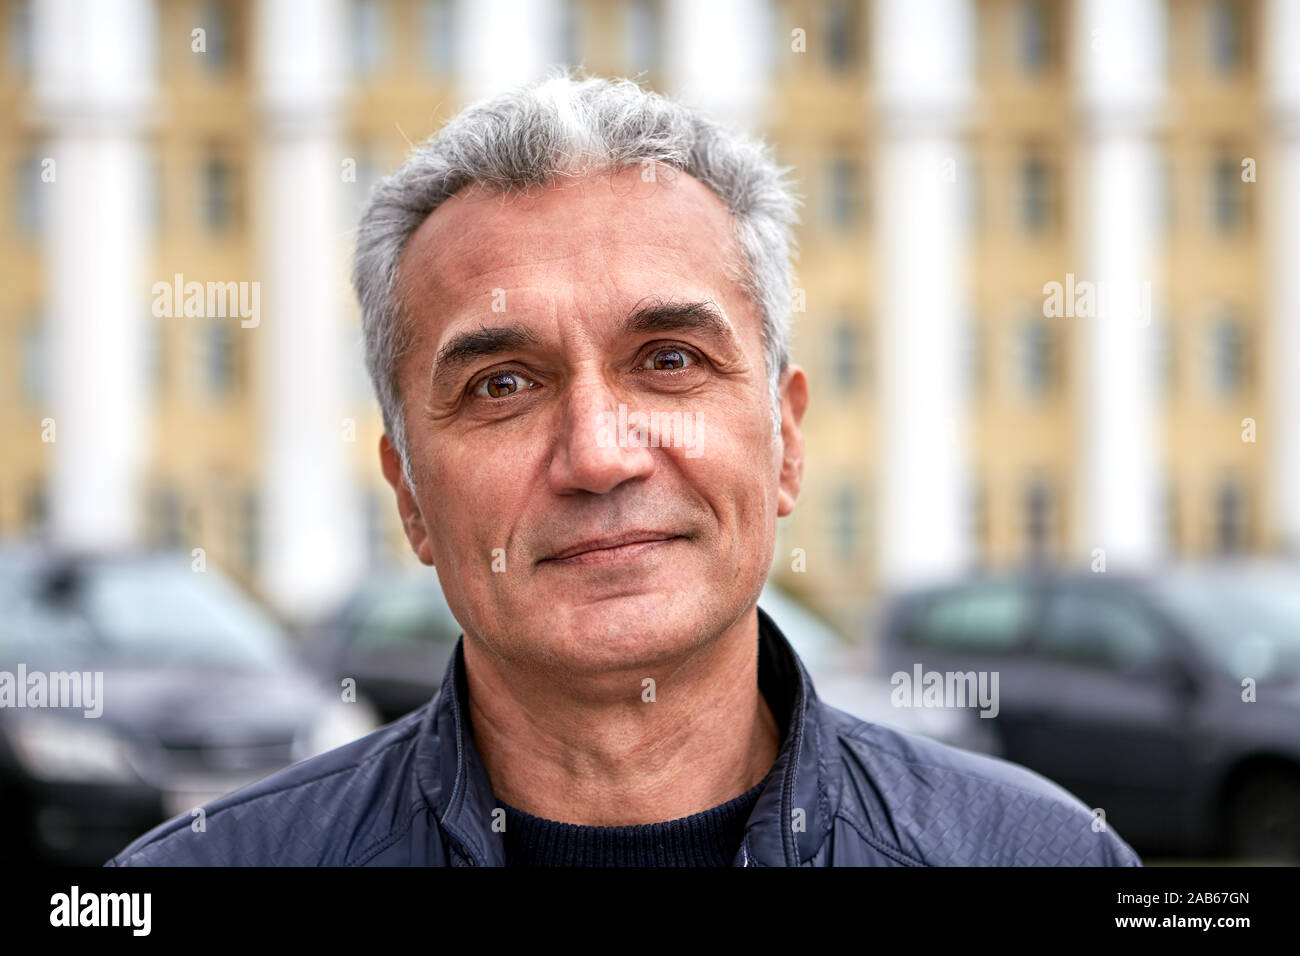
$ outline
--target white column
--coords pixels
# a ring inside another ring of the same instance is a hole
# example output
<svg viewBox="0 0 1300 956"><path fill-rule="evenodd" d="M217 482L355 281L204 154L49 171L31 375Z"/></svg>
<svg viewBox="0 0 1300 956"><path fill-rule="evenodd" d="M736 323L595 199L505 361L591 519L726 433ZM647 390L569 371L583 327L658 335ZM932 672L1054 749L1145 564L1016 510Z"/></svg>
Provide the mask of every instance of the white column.
<svg viewBox="0 0 1300 956"><path fill-rule="evenodd" d="M777 44L781 42L771 21L771 6L763 0L711 0L706 4L695 0L668 0L664 10L664 63L670 95L702 110L718 121L751 131L760 122L762 105L770 92L772 68Z"/></svg>
<svg viewBox="0 0 1300 956"><path fill-rule="evenodd" d="M885 589L907 587L964 571L969 562L967 420L962 386L961 339L968 295L964 280L967 263L963 221L966 184L962 125L973 104L974 9L968 0L877 0L874 6L873 58L879 107L876 252L879 281L881 437L880 455L880 582Z"/></svg>
<svg viewBox="0 0 1300 956"><path fill-rule="evenodd" d="M50 486L52 533L57 542L78 547L116 547L132 543L138 532L139 481L147 442L144 349L149 303L149 255L145 208L147 156L141 134L154 94L156 36L153 5L147 0L54 0L33 4L35 60L34 92L37 119L49 128L41 188L46 216L47 311L54 433Z"/></svg>
<svg viewBox="0 0 1300 956"><path fill-rule="evenodd" d="M1149 566L1161 557L1160 508L1160 430L1152 313L1158 308L1158 155L1152 134L1164 101L1166 14L1163 0L1078 0L1075 25L1078 92L1085 130L1084 181L1080 244L1082 273L1075 276L1110 291L1110 307L1097 315L1068 320L1083 323L1079 360L1082 416L1082 466L1078 549L1085 555L1104 548L1108 568ZM1151 310L1144 314L1137 297L1145 289L1151 289Z"/></svg>
<svg viewBox="0 0 1300 956"><path fill-rule="evenodd" d="M459 0L456 13L457 33L456 54L458 63L457 78L463 102L467 104L539 78L548 66L558 61L560 13L560 0Z"/></svg>
<svg viewBox="0 0 1300 956"><path fill-rule="evenodd" d="M1292 555L1300 556L1300 307L1294 295L1295 273L1300 260L1300 5L1286 0L1270 0L1265 10L1267 96L1272 114L1272 160L1260 177L1271 198L1269 215L1270 279L1269 300L1273 321L1276 396L1269 424L1277 450L1274 482L1281 545Z"/></svg>
<svg viewBox="0 0 1300 956"><path fill-rule="evenodd" d="M266 142L259 194L261 240L258 275L248 278L261 282L262 315L256 328L241 328L238 334L258 336L264 377L263 584L270 598L290 617L312 616L342 598L362 568L361 503L351 475L355 446L343 440L347 388L353 373L345 349L343 302L347 261L340 174L343 153L338 144L338 113L346 58L343 4L335 0L264 0L258 4L256 27L258 79Z"/></svg>

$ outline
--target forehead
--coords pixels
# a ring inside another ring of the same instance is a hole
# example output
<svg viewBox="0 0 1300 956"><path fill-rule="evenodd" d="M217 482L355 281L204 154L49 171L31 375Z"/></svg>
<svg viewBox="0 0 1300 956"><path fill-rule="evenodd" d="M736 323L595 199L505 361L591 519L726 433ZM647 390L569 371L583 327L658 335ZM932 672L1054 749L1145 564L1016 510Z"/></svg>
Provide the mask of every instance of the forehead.
<svg viewBox="0 0 1300 956"><path fill-rule="evenodd" d="M446 316L466 299L489 295L494 288L524 288L543 295L583 286L643 295L654 291L668 296L684 289L656 285L665 282L715 296L740 294L740 256L731 214L712 190L686 173L657 166L649 182L638 167L509 195L475 188L460 191L431 214L416 231L403 254L399 269L399 293L408 312L426 313L432 304Z"/></svg>

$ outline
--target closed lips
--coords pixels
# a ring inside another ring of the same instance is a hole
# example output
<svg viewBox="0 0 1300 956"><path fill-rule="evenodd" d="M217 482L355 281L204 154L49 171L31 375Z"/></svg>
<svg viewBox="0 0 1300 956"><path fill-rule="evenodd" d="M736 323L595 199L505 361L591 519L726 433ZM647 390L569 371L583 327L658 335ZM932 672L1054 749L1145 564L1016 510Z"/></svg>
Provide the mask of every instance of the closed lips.
<svg viewBox="0 0 1300 956"><path fill-rule="evenodd" d="M680 536L669 533L649 531L638 531L610 537L589 540L566 548L551 555L543 560L560 560L590 551L614 548L632 544L670 540Z"/></svg>

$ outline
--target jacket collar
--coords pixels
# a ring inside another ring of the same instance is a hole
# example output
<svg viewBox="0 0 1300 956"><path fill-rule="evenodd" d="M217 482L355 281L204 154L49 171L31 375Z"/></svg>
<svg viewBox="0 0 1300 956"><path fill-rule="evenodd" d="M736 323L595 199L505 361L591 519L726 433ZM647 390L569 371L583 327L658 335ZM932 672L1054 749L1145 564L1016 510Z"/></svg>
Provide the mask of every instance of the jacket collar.
<svg viewBox="0 0 1300 956"><path fill-rule="evenodd" d="M809 862L823 844L832 824L822 747L821 706L803 664L772 619L759 607L758 684L781 728L781 745L748 821L741 847L733 862L733 866L795 866ZM474 745L468 711L462 633L430 711L417 748L417 777L429 805L438 809L441 828L458 844L458 850L468 865L504 866L504 847L492 825L498 810L490 780Z"/></svg>

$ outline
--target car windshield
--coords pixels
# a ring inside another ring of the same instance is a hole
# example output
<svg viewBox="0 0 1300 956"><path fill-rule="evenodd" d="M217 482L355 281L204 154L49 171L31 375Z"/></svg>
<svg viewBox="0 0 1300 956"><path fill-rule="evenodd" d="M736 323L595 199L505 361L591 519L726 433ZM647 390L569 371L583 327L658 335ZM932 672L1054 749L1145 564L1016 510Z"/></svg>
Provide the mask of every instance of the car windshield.
<svg viewBox="0 0 1300 956"><path fill-rule="evenodd" d="M94 660L119 664L181 664L257 670L278 670L289 663L283 634L274 622L213 569L200 574L191 570L188 561L156 560L84 561L6 575L0 585L6 612L0 620L0 659L76 664Z"/></svg>
<svg viewBox="0 0 1300 956"><path fill-rule="evenodd" d="M1260 680L1300 678L1300 578L1279 573L1240 573L1218 576L1208 574L1172 575L1157 585L1172 609L1186 623L1193 638L1238 680L1249 678Z"/></svg>

